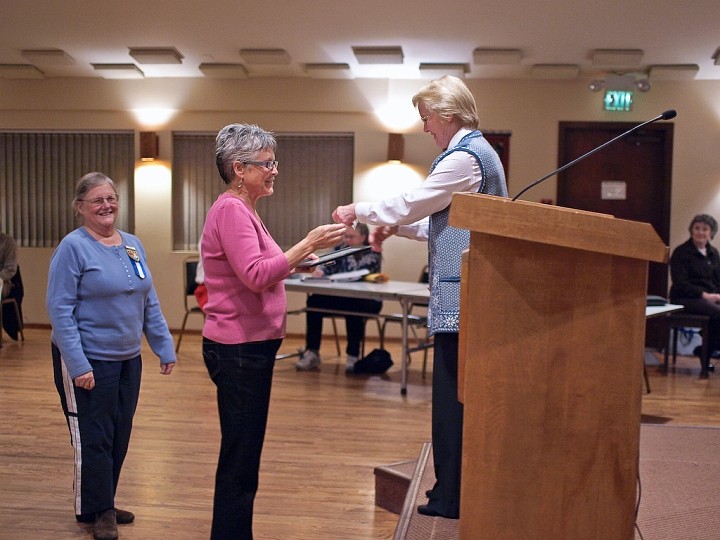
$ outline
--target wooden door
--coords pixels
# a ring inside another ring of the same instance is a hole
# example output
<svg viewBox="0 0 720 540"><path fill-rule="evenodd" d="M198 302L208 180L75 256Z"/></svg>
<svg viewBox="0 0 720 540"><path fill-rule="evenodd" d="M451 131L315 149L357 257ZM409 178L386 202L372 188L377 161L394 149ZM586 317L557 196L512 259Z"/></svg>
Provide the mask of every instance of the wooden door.
<svg viewBox="0 0 720 540"><path fill-rule="evenodd" d="M569 168L558 175L557 205L608 214L619 218L650 223L665 244L669 244L673 134L673 124L665 122L648 125L619 140ZM637 124L622 123L560 122L558 166L564 165L630 129ZM668 293L668 265L650 262L647 293L666 297Z"/></svg>

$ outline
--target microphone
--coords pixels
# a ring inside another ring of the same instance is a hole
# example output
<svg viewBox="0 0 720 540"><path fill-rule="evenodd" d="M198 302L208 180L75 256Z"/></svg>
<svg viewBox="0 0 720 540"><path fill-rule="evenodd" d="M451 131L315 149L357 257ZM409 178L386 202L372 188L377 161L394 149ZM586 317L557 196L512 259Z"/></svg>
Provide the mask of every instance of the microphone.
<svg viewBox="0 0 720 540"><path fill-rule="evenodd" d="M512 201L516 201L521 195L531 188L552 176L562 171L598 151L608 145L626 136L632 132L646 125L654 122L658 120L668 120L674 118L677 114L675 110L668 110L652 119L642 123L636 126L596 148L570 162L556 170L528 185L512 198Z"/></svg>

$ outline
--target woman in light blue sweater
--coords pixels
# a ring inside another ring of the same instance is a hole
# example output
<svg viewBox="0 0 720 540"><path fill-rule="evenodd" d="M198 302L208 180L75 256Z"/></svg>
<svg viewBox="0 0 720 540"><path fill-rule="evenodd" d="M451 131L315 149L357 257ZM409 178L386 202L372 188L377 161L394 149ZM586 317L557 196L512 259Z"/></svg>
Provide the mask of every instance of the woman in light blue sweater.
<svg viewBox="0 0 720 540"><path fill-rule="evenodd" d="M114 498L121 469L127 450L139 394L142 366L140 353L143 332L152 350L160 358L161 374L170 374L176 361L173 340L161 311L142 244L135 236L115 229L118 207L118 198L114 182L104 174L95 172L84 176L77 184L74 207L85 223L63 239L51 257L47 295L47 306L52 326L52 352L55 380L70 432L75 455L74 492L75 513L77 521L95 523L94 539L102 540L118 538L117 525L134 521L133 513L115 508Z"/></svg>

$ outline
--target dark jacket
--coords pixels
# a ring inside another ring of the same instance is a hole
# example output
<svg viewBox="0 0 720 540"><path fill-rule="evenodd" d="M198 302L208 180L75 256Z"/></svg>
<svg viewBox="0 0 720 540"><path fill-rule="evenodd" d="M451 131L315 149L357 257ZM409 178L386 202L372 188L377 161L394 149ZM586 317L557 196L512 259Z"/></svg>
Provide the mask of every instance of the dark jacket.
<svg viewBox="0 0 720 540"><path fill-rule="evenodd" d="M706 257L701 253L694 244L692 238L678 246L674 251L671 257L670 262L672 285L670 291L670 300L675 303L680 299L700 299L703 292L714 293L720 292L720 255L717 249L708 243Z"/></svg>

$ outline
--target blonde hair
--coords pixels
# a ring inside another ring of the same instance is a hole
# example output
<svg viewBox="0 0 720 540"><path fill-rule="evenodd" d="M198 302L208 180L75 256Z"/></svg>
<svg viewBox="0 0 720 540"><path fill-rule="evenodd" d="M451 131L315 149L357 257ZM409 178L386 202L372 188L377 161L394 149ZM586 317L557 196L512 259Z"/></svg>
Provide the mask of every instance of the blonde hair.
<svg viewBox="0 0 720 540"><path fill-rule="evenodd" d="M449 74L429 83L418 91L412 99L413 106L418 107L419 103L423 103L428 110L444 117L454 116L458 119L463 127L474 129L479 128L479 121L475 99L470 91L462 80Z"/></svg>

